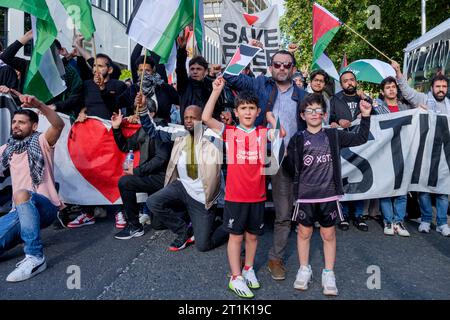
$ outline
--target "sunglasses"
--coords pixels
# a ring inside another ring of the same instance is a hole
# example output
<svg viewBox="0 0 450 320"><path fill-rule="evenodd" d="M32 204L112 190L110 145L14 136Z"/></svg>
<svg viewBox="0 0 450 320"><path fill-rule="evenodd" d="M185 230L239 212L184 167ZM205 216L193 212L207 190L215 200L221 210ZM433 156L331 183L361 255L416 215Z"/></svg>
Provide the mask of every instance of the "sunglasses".
<svg viewBox="0 0 450 320"><path fill-rule="evenodd" d="M282 67L280 66L284 66L285 69L290 69L292 66L292 62L275 62L275 60L272 64L272 66L276 69L278 69Z"/></svg>
<svg viewBox="0 0 450 320"><path fill-rule="evenodd" d="M314 114L323 115L324 111L324 110L320 108L316 109L312 109L308 108L304 110L304 113L310 115Z"/></svg>

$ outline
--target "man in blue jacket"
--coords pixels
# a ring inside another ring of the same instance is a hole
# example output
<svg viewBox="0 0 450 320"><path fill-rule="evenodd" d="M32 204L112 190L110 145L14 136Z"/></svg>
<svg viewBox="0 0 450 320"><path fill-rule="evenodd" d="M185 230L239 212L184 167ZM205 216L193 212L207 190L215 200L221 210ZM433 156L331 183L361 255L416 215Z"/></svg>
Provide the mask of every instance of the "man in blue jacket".
<svg viewBox="0 0 450 320"><path fill-rule="evenodd" d="M269 70L272 76L268 77L261 75L255 78L242 74L238 76L224 75L225 80L233 87L240 91L247 90L257 93L262 111L257 118L255 125L261 125L266 123L265 114L271 110L275 118L279 118L281 126L285 129L284 145L287 146L291 137L298 131L306 129L306 124L300 116L300 104L306 94L304 90L296 86L293 81L293 75L296 70L295 65L295 57L289 51L280 50L272 55ZM268 268L274 280L284 280L286 272L283 262L284 255L291 226L291 217L293 206L293 178L281 167L278 172L271 177L273 199L275 210L273 245L269 253ZM259 41L252 39L250 45L263 47Z"/></svg>

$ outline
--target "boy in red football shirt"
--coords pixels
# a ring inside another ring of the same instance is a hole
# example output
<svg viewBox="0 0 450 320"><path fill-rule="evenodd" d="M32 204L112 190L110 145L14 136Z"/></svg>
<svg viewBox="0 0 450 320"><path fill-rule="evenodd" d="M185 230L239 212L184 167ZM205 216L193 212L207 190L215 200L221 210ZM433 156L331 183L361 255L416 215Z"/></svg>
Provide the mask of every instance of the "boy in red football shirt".
<svg viewBox="0 0 450 320"><path fill-rule="evenodd" d="M253 266L257 245L257 236L263 234L264 220L264 212L266 196L265 185L264 165L267 135L273 133L263 126L255 127L254 123L261 110L258 106L258 99L256 95L250 92L240 92L235 99L235 114L239 121L239 125L235 126L226 125L216 120L212 116L216 102L225 84L225 80L221 76L214 81L211 95L203 111L202 121L210 128L221 135L227 146L227 176L225 193L224 226L230 234L227 250L229 262L232 274L228 287L240 297L247 298L255 297L250 289L256 289L260 287ZM241 273L240 252L245 235L245 265Z"/></svg>

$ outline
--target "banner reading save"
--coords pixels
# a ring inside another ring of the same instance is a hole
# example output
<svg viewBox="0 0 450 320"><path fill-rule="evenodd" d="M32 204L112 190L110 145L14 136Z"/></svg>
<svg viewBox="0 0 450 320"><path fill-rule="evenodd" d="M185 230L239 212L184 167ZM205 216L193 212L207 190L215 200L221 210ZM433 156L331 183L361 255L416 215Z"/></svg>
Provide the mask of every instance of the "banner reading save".
<svg viewBox="0 0 450 320"><path fill-rule="evenodd" d="M223 1L224 9L221 18L221 32L222 62L222 66L227 65L241 43L248 43L252 38L262 42L264 51L260 52L253 60L253 64L252 71L257 74L267 71L267 67L270 63L270 58L279 48L280 41L279 24L279 18L277 6L272 6L266 9L256 13L250 14L245 13L241 7L229 0Z"/></svg>

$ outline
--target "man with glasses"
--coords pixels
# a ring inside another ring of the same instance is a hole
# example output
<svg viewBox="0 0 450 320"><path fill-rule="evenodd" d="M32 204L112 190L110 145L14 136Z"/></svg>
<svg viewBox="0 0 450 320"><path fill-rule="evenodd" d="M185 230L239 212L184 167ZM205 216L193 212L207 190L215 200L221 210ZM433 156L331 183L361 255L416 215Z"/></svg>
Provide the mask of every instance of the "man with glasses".
<svg viewBox="0 0 450 320"><path fill-rule="evenodd" d="M224 78L233 87L240 91L244 90L253 91L258 95L261 112L257 118L255 124L257 126L265 123L265 112L270 112L274 117L279 119L281 125L285 130L284 144L287 146L291 137L298 131L306 129L306 123L300 116L300 104L306 94L304 90L296 86L293 81L293 75L296 70L294 55L287 50L280 50L272 55L269 70L272 76L268 77L261 75L255 78L244 75L234 76L225 74ZM283 262L284 255L291 227L291 217L293 206L293 178L281 167L277 173L271 177L273 201L275 209L275 215L273 245L269 253L269 260L268 267L274 280L285 280L286 272ZM262 43L252 38L250 45L262 47Z"/></svg>
<svg viewBox="0 0 450 320"><path fill-rule="evenodd" d="M329 125L330 103L330 98L326 92L325 89L329 81L329 76L324 70L320 69L313 71L310 75L310 83L306 90L309 93L316 93L322 95L326 104L326 115L323 119L324 125Z"/></svg>

